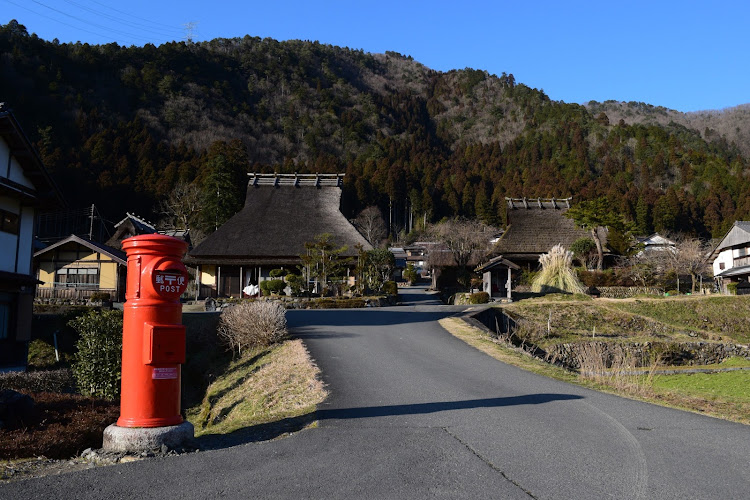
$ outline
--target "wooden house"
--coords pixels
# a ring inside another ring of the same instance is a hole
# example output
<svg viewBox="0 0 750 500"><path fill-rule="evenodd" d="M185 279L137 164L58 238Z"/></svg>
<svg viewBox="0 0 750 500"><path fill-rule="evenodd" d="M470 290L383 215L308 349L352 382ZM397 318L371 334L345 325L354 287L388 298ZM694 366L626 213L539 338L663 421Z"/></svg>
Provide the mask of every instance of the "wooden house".
<svg viewBox="0 0 750 500"><path fill-rule="evenodd" d="M34 258L39 283L36 294L37 298L71 299L89 299L94 292L108 293L113 301L125 301L126 257L124 251L72 235L35 253Z"/></svg>
<svg viewBox="0 0 750 500"><path fill-rule="evenodd" d="M492 255L499 255L523 269L534 270L538 267L539 257L558 244L568 249L577 240L581 238L591 238L589 231L576 227L573 220L563 216L570 207L571 198L561 199L548 199L506 198L507 227L505 231L497 241L492 251Z"/></svg>
<svg viewBox="0 0 750 500"><path fill-rule="evenodd" d="M221 296L241 296L247 286L256 285L270 276L270 271L276 268L294 269L303 262L299 256L306 253L305 243L314 241L315 237L324 233L330 233L337 245L348 247L342 256L355 258L357 254L356 246L360 245L366 250L372 249L371 245L344 216L340 210L342 174L250 174L244 208L191 250L185 260L186 264L197 266L198 297Z"/></svg>
<svg viewBox="0 0 750 500"><path fill-rule="evenodd" d="M126 216L114 226L115 230L113 235L107 240L105 244L110 247L120 250L122 249L122 240L135 236L147 234L162 234L180 239L190 244L190 239L189 230L185 229L178 229L158 230L154 224L137 215L126 212Z"/></svg>
<svg viewBox="0 0 750 500"><path fill-rule="evenodd" d="M38 210L64 207L65 203L58 188L52 180L12 112L0 102L0 184L0 371L25 369L27 350L31 332L32 307L36 281L33 270L32 261L35 216Z"/></svg>
<svg viewBox="0 0 750 500"><path fill-rule="evenodd" d="M127 238L139 235L148 234L153 234L157 233L156 227L149 222L133 214L126 212L126 216L122 220L115 224L115 231L112 237L107 240L105 244L109 247L122 250L122 241Z"/></svg>
<svg viewBox="0 0 750 500"><path fill-rule="evenodd" d="M658 233L655 233L645 237L638 237L636 238L638 242L643 248L639 251L638 255L649 254L655 252L671 251L672 252L676 251L676 242L668 238L663 236Z"/></svg>
<svg viewBox="0 0 750 500"><path fill-rule="evenodd" d="M708 259L712 264L714 276L717 284L725 294L727 290L726 285L731 282L750 281L750 221L736 221L732 227L711 252Z"/></svg>

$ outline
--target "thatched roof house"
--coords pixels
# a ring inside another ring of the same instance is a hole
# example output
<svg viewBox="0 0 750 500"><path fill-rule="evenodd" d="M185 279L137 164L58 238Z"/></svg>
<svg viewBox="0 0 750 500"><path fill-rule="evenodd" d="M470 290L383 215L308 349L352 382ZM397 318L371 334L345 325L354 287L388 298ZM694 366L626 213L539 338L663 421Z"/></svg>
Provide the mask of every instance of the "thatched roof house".
<svg viewBox="0 0 750 500"><path fill-rule="evenodd" d="M301 263L300 255L306 252L305 243L313 241L319 234L330 233L337 245L348 247L343 256L357 256L356 245L362 245L366 251L373 248L340 211L342 174L250 174L244 208L230 219L191 251L186 259L186 263L200 266L201 295L240 295L240 290L265 278L271 269L282 267L292 268Z"/></svg>
<svg viewBox="0 0 750 500"><path fill-rule="evenodd" d="M495 245L492 252L493 255L501 255L506 259L524 268L533 269L538 266L538 260L541 255L546 253L554 246L559 244L569 249L573 242L581 238L591 238L589 231L576 227L572 219L566 218L564 214L570 207L571 198L561 199L548 199L506 198L507 206L507 228Z"/></svg>

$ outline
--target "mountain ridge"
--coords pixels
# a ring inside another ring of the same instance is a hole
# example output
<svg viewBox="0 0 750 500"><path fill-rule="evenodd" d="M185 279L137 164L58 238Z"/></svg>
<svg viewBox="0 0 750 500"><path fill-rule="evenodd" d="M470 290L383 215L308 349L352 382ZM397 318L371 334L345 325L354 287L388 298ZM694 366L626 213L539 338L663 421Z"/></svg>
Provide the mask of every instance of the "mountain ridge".
<svg viewBox="0 0 750 500"><path fill-rule="evenodd" d="M345 172L343 210L351 217L366 206L376 205L391 219L394 231L412 229L411 220L433 221L459 215L502 224L505 197L609 197L614 207L637 224L639 231L682 231L719 237L735 219L750 217L749 185L745 113L733 115L734 133L713 115L680 117L679 113L640 103L589 103L585 106L554 101L541 91L516 82L512 75L469 69L438 72L396 52L376 54L312 42L275 40L248 36L189 44L182 42L136 47L45 42L13 22L0 27L0 65L6 78L0 80L0 96L14 108L46 163L67 194L87 205L94 201L115 218L123 208L154 218L157 205L180 183L193 184L207 194L223 181L226 195L207 204L224 203L219 219L230 216L244 197L241 187L246 172Z"/></svg>

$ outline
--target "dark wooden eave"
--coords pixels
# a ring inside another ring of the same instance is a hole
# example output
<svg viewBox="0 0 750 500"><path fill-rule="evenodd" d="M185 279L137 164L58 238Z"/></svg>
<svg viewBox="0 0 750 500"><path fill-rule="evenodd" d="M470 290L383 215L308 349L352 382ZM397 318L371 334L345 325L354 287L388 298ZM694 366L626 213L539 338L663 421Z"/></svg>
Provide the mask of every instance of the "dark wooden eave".
<svg viewBox="0 0 750 500"><path fill-rule="evenodd" d="M58 187L46 170L28 138L25 134L11 111L0 103L0 135L9 146L11 154L23 169L25 176L34 184L34 189L19 184L7 179L0 179L0 192L8 194L14 193L22 198L27 203L52 208L66 207L67 204Z"/></svg>

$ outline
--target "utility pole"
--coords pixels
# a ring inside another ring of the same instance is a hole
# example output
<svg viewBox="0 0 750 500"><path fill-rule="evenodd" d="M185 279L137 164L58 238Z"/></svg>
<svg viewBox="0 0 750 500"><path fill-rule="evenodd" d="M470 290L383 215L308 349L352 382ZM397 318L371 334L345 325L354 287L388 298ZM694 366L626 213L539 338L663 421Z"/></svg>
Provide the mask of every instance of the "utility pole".
<svg viewBox="0 0 750 500"><path fill-rule="evenodd" d="M390 236L392 233L393 227L392 218L393 214L392 203L392 198L389 197L389 222L388 235Z"/></svg>
<svg viewBox="0 0 750 500"><path fill-rule="evenodd" d="M90 218L89 239L89 240L93 241L93 226L94 216L95 206L93 203L91 206Z"/></svg>

